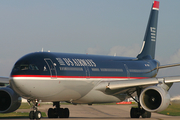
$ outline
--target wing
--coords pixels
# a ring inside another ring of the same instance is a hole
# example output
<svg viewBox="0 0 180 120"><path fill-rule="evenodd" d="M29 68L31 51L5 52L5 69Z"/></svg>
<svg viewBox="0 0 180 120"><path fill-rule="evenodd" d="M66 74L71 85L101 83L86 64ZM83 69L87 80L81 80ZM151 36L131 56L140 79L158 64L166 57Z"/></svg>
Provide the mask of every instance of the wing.
<svg viewBox="0 0 180 120"><path fill-rule="evenodd" d="M9 84L9 77L0 77L0 86L4 86L5 84Z"/></svg>
<svg viewBox="0 0 180 120"><path fill-rule="evenodd" d="M132 93L137 90L136 89L138 86L138 88L142 88L142 89L147 87L150 86L159 84L163 84L163 83L167 85L167 86L170 85L168 89L171 87L172 83L176 82L180 82L180 76L174 76L172 77L158 77L154 78L140 79L123 80L119 80L113 81L109 80L101 81L101 82L97 87L97 89L107 94L112 95L123 93Z"/></svg>

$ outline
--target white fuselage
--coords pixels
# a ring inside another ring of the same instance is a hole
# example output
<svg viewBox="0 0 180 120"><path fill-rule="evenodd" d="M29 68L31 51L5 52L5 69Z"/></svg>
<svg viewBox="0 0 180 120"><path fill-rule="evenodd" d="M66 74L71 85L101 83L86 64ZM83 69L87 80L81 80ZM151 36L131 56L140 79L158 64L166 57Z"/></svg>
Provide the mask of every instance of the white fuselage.
<svg viewBox="0 0 180 120"><path fill-rule="evenodd" d="M27 99L35 99L42 100L42 102L64 101L65 101L73 103L90 103L117 102L125 99L127 95L119 95L118 98L114 96L110 95L107 95L97 89L96 89L98 85L101 81L100 79L95 79L83 78L77 79L79 78L56 78L38 77L11 77L10 82L11 87L21 96Z"/></svg>

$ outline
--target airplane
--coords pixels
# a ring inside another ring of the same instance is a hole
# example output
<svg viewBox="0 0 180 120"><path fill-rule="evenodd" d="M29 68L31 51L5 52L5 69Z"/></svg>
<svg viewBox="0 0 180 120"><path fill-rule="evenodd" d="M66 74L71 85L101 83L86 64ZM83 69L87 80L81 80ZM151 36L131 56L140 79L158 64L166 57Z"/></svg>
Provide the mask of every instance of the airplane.
<svg viewBox="0 0 180 120"><path fill-rule="evenodd" d="M40 102L52 102L55 108L48 108L48 118L69 118L70 113L68 108L60 108L60 102L65 102L75 104L88 104L90 105L98 103L106 103L119 102L124 100L127 98L133 98L138 104L138 108L131 108L130 113L131 118L151 118L151 112L158 112L167 108L170 102L170 96L168 92L174 82L180 82L180 76L164 77L155 77L160 69L170 67L179 66L180 64L160 65L159 61L155 60L155 52L157 29L159 6L159 1L154 0L152 6L143 42L142 48L139 54L135 58L130 57L108 56L99 55L79 54L62 53L52 52L36 52L28 54L20 58L15 64L11 72L10 77L0 77L0 84L10 83L8 86L0 88L0 113L8 113L17 110L21 104L21 97L27 99L28 103L33 105L33 110L29 114L29 119L41 119L41 113L37 107ZM137 96L137 99L134 99L133 96Z"/></svg>

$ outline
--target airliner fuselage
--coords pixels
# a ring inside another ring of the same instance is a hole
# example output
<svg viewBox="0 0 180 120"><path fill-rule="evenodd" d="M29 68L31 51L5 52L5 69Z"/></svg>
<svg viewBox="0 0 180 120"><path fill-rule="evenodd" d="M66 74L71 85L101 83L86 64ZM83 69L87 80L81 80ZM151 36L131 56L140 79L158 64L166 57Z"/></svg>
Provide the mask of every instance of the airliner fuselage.
<svg viewBox="0 0 180 120"><path fill-rule="evenodd" d="M73 54L58 53L44 52L38 52L26 55L18 60L15 64L13 69L11 73L11 85L16 92L21 96L28 99L38 99L44 101L65 101L73 103L90 103L115 102L124 100L127 96L122 92L115 96L110 96L103 93L97 90L96 86L102 81L110 80L115 81L115 80L140 79L154 77L157 73L156 66L157 68L158 62L153 59L147 59L139 60L136 58L131 58L112 56L106 56Z"/></svg>

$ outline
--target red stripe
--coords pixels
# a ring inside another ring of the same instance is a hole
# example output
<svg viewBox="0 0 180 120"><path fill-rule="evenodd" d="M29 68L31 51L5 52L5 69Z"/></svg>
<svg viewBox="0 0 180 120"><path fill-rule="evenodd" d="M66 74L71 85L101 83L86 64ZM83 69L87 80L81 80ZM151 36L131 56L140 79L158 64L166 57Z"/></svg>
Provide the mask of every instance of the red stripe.
<svg viewBox="0 0 180 120"><path fill-rule="evenodd" d="M107 78L111 79L109 78L115 79L119 79L117 78L122 79L128 79L128 77L120 77L114 76L116 77L110 76L92 76L88 77L84 76L57 76L57 78ZM52 77L49 75L13 75L10 77L36 77L40 78L47 77L45 78L50 78ZM130 77L130 79L144 79L149 77ZM56 78L56 76L52 76L54 78Z"/></svg>
<svg viewBox="0 0 180 120"><path fill-rule="evenodd" d="M153 8L158 8L159 10L159 1L154 1Z"/></svg>

